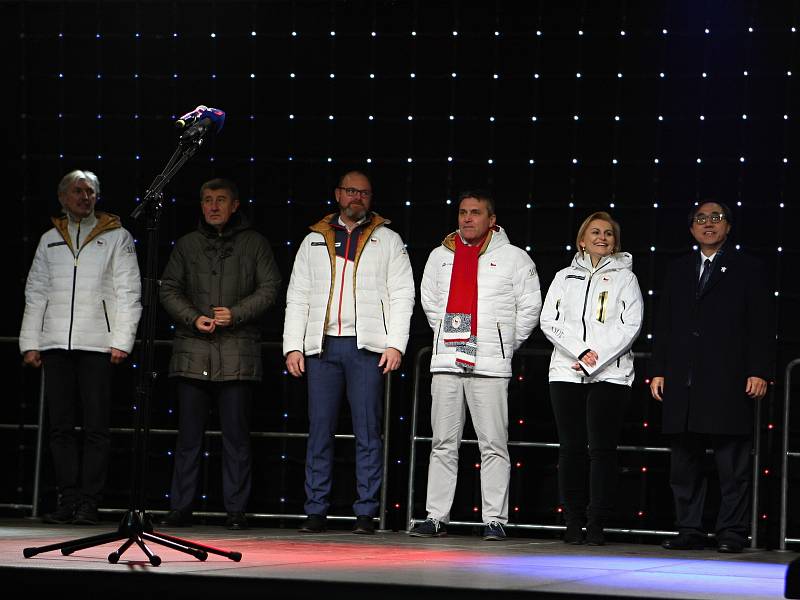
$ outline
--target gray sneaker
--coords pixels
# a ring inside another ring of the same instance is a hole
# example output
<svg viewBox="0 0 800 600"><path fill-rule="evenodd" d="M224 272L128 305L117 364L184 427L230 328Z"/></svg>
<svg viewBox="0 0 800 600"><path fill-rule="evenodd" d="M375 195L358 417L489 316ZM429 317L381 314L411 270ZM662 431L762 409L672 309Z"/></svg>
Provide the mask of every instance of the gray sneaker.
<svg viewBox="0 0 800 600"><path fill-rule="evenodd" d="M448 535L444 524L436 519L428 518L423 522L418 524L408 531L408 535L415 537L444 537Z"/></svg>
<svg viewBox="0 0 800 600"><path fill-rule="evenodd" d="M483 539L489 541L501 541L506 539L506 534L501 523L497 521L492 521L484 527L483 535Z"/></svg>

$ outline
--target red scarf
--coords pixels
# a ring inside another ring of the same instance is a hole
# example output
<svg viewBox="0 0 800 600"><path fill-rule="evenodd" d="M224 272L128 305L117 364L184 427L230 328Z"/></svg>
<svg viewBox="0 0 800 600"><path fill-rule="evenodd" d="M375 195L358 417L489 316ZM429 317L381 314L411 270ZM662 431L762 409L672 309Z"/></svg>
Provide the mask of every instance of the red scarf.
<svg viewBox="0 0 800 600"><path fill-rule="evenodd" d="M455 251L445 316L443 325L444 333L443 340L446 346L456 346L456 364L470 370L474 368L477 351L477 339L478 261L485 237L475 244L467 247L462 241L460 236L457 232L455 236Z"/></svg>

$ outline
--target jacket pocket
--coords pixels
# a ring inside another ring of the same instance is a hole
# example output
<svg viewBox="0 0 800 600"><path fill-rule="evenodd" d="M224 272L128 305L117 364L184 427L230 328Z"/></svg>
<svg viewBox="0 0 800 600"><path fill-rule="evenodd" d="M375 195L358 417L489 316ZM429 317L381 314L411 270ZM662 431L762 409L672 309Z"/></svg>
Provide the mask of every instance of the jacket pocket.
<svg viewBox="0 0 800 600"><path fill-rule="evenodd" d="M49 298L46 302L45 308L43 312L41 324L41 331L44 331L46 315L49 305Z"/></svg>
<svg viewBox="0 0 800 600"><path fill-rule="evenodd" d="M111 332L109 319L105 300L102 300L103 313L104 315L107 328L107 330L109 333Z"/></svg>
<svg viewBox="0 0 800 600"><path fill-rule="evenodd" d="M556 313L555 320L558 321L560 317L560 310L559 312L561 299L560 298L556 300L555 309L556 309Z"/></svg>
<svg viewBox="0 0 800 600"><path fill-rule="evenodd" d="M384 304L383 300L380 301L381 305L381 310L384 330L386 335L388 336L388 332L385 315Z"/></svg>
<svg viewBox="0 0 800 600"><path fill-rule="evenodd" d="M496 323L500 347L503 360L507 357L505 355L504 348L502 334L499 321Z"/></svg>

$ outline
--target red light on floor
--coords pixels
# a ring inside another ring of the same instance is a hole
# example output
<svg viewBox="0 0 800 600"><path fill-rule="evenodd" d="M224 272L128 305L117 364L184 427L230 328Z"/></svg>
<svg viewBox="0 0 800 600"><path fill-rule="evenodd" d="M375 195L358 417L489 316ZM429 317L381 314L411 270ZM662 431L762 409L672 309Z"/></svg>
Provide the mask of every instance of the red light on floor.
<svg viewBox="0 0 800 600"><path fill-rule="evenodd" d="M772 430L773 428L774 430L774 424L770 423L769 425L768 423L768 429Z"/></svg>
<svg viewBox="0 0 800 600"><path fill-rule="evenodd" d="M651 381L650 379L645 379L644 382L647 385L649 385Z"/></svg>
<svg viewBox="0 0 800 600"><path fill-rule="evenodd" d="M519 419L518 422L521 426L522 425L524 424L524 420L523 419Z"/></svg>
<svg viewBox="0 0 800 600"><path fill-rule="evenodd" d="M766 514L762 514L761 516L762 520L766 520L768 519L768 515Z"/></svg>
<svg viewBox="0 0 800 600"><path fill-rule="evenodd" d="M518 376L518 381L523 381L524 379L525 378L521 375Z"/></svg>
<svg viewBox="0 0 800 600"><path fill-rule="evenodd" d="M514 512L518 512L519 511L519 507L515 507L513 508Z"/></svg>
<svg viewBox="0 0 800 600"><path fill-rule="evenodd" d="M770 472L769 469L764 469L763 473L766 477L767 474L768 476Z"/></svg>
<svg viewBox="0 0 800 600"><path fill-rule="evenodd" d="M644 511L638 511L637 514L638 517L644 517L645 514Z"/></svg>
<svg viewBox="0 0 800 600"><path fill-rule="evenodd" d="M517 468L521 468L522 467L522 463L521 462L517 462L516 465Z"/></svg>
<svg viewBox="0 0 800 600"><path fill-rule="evenodd" d="M480 463L475 463L474 466L476 469L480 469Z"/></svg>
<svg viewBox="0 0 800 600"><path fill-rule="evenodd" d="M399 504L401 503L395 503L395 506L394 504L395 509L399 509L401 505Z"/></svg>
<svg viewBox="0 0 800 600"><path fill-rule="evenodd" d="M556 512L558 513L562 513L563 511L563 507L560 506L556 508Z"/></svg>
<svg viewBox="0 0 800 600"><path fill-rule="evenodd" d="M649 427L649 423L647 422L643 422L643 427L645 428Z"/></svg>
<svg viewBox="0 0 800 600"><path fill-rule="evenodd" d="M473 512L477 513L479 511L478 507L473 507Z"/></svg>
<svg viewBox="0 0 800 600"><path fill-rule="evenodd" d="M642 473L646 473L647 472L647 468L648 467L644 466L640 468Z"/></svg>

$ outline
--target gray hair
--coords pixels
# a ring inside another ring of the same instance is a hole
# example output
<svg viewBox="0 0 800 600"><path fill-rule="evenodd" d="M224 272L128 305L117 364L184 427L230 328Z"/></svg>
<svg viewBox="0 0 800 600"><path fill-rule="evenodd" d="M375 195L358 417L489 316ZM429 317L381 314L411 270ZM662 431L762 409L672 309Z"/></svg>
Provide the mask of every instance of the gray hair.
<svg viewBox="0 0 800 600"><path fill-rule="evenodd" d="M65 194L71 185L80 180L86 180L93 188L96 196L100 196L100 189L99 180L93 172L86 170L74 170L65 175L58 184L57 192L59 196Z"/></svg>

